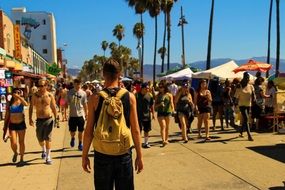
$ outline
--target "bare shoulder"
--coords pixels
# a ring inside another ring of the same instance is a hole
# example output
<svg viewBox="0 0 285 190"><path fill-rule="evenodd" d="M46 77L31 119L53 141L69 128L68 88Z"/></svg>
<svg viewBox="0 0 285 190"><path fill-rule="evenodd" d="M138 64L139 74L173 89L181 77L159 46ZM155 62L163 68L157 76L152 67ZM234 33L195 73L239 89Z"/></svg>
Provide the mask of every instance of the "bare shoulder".
<svg viewBox="0 0 285 190"><path fill-rule="evenodd" d="M129 92L130 103L131 102L132 103L136 101L135 95L133 93Z"/></svg>

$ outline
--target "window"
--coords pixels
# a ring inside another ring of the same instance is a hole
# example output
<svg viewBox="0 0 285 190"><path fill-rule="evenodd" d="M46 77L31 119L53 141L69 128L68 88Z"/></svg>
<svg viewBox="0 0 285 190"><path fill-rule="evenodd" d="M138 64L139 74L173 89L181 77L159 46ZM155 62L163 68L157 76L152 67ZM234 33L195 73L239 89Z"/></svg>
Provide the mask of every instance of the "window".
<svg viewBox="0 0 285 190"><path fill-rule="evenodd" d="M43 49L43 54L47 54L48 53L47 49Z"/></svg>
<svg viewBox="0 0 285 190"><path fill-rule="evenodd" d="M16 24L20 24L19 25L21 24L20 20L16 20Z"/></svg>
<svg viewBox="0 0 285 190"><path fill-rule="evenodd" d="M42 21L43 26L44 25L46 25L46 20L44 18Z"/></svg>
<svg viewBox="0 0 285 190"><path fill-rule="evenodd" d="M45 36L44 34L42 37L42 40L46 40L47 38L46 34Z"/></svg>

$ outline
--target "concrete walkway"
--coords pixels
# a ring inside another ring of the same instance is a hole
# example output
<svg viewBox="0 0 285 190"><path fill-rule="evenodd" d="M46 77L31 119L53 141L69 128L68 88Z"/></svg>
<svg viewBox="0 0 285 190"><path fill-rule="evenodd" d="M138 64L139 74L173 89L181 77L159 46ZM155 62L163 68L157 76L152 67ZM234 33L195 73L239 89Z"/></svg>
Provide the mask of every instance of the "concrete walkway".
<svg viewBox="0 0 285 190"><path fill-rule="evenodd" d="M196 133L189 135L192 139L186 144L182 144L178 126L172 122L170 132L170 144L163 148L160 147L159 125L155 120L150 140L152 147L149 149L143 149L144 161L144 170L140 175L135 174L135 185L137 190L188 190L195 189L208 190L228 189L232 190L239 189L270 189L274 190L285 189L283 182L285 179L285 135L269 133L253 133L254 142L247 141L247 138L239 138L237 133L232 129L228 129L224 132L218 131L211 133L212 140L208 142L198 139ZM26 137L26 150L25 159L28 163L23 167L17 167L11 161L13 154L8 143L0 142L0 179L1 189L14 190L32 190L36 189L47 190L73 190L80 189L89 190L93 189L93 170L91 174L84 173L81 167L81 152L77 150L77 143L75 148L70 148L69 142L70 138L66 122L61 122L61 128L54 128L53 137L53 150L52 154L53 160L53 165L46 165L40 157L40 147L37 142L35 135L35 129L28 126ZM192 126L196 129L196 118ZM2 129L0 134L2 138ZM92 151L90 155L92 158Z"/></svg>

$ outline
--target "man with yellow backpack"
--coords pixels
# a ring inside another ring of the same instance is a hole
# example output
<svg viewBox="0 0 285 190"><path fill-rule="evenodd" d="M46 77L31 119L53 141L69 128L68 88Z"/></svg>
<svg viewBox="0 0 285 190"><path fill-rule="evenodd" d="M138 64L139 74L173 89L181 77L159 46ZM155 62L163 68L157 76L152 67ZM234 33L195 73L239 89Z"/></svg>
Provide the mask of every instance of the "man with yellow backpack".
<svg viewBox="0 0 285 190"><path fill-rule="evenodd" d="M88 103L88 112L89 114L83 140L82 166L85 172L90 173L90 161L88 157L88 154L91 143L93 142L94 154L94 184L96 190L105 189L113 189L114 186L116 190L130 190L134 189L134 181L132 159L132 146L136 149L135 170L139 173L143 170L143 166L140 135L140 131L137 116L136 99L134 95L125 89L119 87L119 78L121 70L120 64L116 61L112 59L108 59L103 66L103 76L105 80L105 88L96 95L91 96Z"/></svg>

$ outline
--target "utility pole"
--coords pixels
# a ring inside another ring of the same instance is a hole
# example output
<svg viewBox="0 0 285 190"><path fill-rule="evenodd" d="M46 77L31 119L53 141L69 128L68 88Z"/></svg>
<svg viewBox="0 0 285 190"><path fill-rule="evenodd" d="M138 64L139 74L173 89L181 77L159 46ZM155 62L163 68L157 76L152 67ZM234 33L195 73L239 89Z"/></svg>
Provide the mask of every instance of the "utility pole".
<svg viewBox="0 0 285 190"><path fill-rule="evenodd" d="M182 40L182 67L185 68L186 64L185 55L184 40L184 24L188 24L188 22L186 20L184 15L183 14L183 9L181 5L181 16L179 20L178 26L181 26Z"/></svg>

